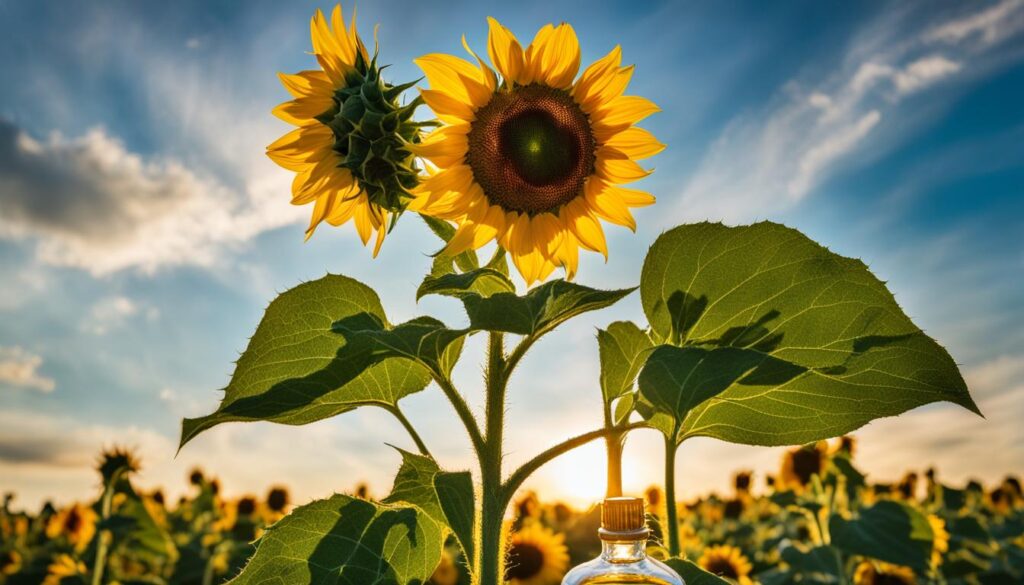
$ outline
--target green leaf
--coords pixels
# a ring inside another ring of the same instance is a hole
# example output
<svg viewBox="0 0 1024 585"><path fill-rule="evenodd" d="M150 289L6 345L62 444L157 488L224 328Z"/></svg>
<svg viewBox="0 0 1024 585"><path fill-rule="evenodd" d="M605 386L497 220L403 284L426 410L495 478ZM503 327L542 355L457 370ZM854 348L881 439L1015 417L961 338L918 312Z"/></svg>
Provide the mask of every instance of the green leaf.
<svg viewBox="0 0 1024 585"><path fill-rule="evenodd" d="M849 554L860 555L895 564L908 566L922 572L926 570L930 560L934 535L926 517L914 508L906 504L889 500L882 500L869 508L862 510L856 518L849 520L835 514L829 520L829 530L831 534L831 544Z"/></svg>
<svg viewBox="0 0 1024 585"><path fill-rule="evenodd" d="M801 574L817 583L838 583L843 572L843 568L840 561L839 551L835 548L830 546L818 546L805 551L793 546L782 549L781 557L789 565L792 570Z"/></svg>
<svg viewBox="0 0 1024 585"><path fill-rule="evenodd" d="M370 344L373 360L385 360L391 358L402 358L415 362L428 370L449 374L460 354L467 330L450 330L441 322L429 316L415 318L390 329L375 327L349 328L349 324L344 321L337 322L334 327L336 331L356 345Z"/></svg>
<svg viewBox="0 0 1024 585"><path fill-rule="evenodd" d="M463 298L468 295L476 295L482 297L487 297L501 292L514 293L515 287L505 274L490 268L481 268L469 272L459 273L450 273L438 276L428 275L421 284L417 291L417 300L428 294L435 294Z"/></svg>
<svg viewBox="0 0 1024 585"><path fill-rule="evenodd" d="M440 525L450 528L463 548L467 559L473 559L473 531L475 500L472 478L469 472L443 472L432 458L398 449L404 460L396 477L394 486L390 495L384 499L384 503L395 503L404 502L418 507Z"/></svg>
<svg viewBox="0 0 1024 585"><path fill-rule="evenodd" d="M333 329L338 323L346 330L378 330L388 328L385 313L375 292L361 282L339 275L328 275L318 280L302 284L282 294L270 303L245 352L241 355L221 403L214 413L200 418L183 420L182 446L201 432L221 423L235 421L267 421L296 425L305 424L333 416L363 405L377 405L393 408L401 398L424 389L430 380L428 372L420 365L407 359L383 359L374 353L372 343L351 343Z"/></svg>
<svg viewBox="0 0 1024 585"><path fill-rule="evenodd" d="M641 278L641 301L655 338L673 346L726 347L759 352L776 360L763 376L747 375L690 411L683 425L683 436L709 436L732 442L761 445L802 444L849 432L876 418L895 415L921 405L945 399L978 413L952 357L907 318L883 283L873 276L862 262L834 254L797 231L777 224L765 222L739 228L707 223L677 227L658 238L646 257Z"/></svg>
<svg viewBox="0 0 1024 585"><path fill-rule="evenodd" d="M598 341L601 373L600 382L603 396L606 403L610 403L615 399L631 393L634 388L636 378L653 344L648 335L634 323L626 321L612 322L605 330L598 329Z"/></svg>
<svg viewBox="0 0 1024 585"><path fill-rule="evenodd" d="M126 528L122 531L118 531L118 543L137 552L145 552L155 555L172 559L176 559L178 555L176 547L171 536L157 522L150 513L142 499L127 480L122 480L117 487L117 493L125 495L123 502L119 505L116 513L112 518L124 522Z"/></svg>
<svg viewBox="0 0 1024 585"><path fill-rule="evenodd" d="M418 507L379 504L343 495L335 495L298 508L268 529L259 541L255 553L240 575L229 582L235 585L306 583L328 583L340 585L363 585L370 583L397 585L426 582L440 561L443 544L442 528Z"/></svg>
<svg viewBox="0 0 1024 585"><path fill-rule="evenodd" d="M518 296L512 293L499 293L486 297L470 294L462 298L473 329L505 332L538 337L549 331L561 323L581 313L608 307L636 289L627 289L604 291L557 279L536 287L523 296Z"/></svg>
<svg viewBox="0 0 1024 585"><path fill-rule="evenodd" d="M696 564L688 560L673 557L665 561L666 564L682 577L686 585L730 585L729 581L726 580L705 570Z"/></svg>
<svg viewBox="0 0 1024 585"><path fill-rule="evenodd" d="M695 407L745 379L769 375L787 375L785 365L781 366L772 358L760 352L741 348L725 347L680 347L661 345L651 353L639 375L638 382L640 396L655 412L656 416L652 417L651 424L668 436L681 440L680 435L684 420Z"/></svg>

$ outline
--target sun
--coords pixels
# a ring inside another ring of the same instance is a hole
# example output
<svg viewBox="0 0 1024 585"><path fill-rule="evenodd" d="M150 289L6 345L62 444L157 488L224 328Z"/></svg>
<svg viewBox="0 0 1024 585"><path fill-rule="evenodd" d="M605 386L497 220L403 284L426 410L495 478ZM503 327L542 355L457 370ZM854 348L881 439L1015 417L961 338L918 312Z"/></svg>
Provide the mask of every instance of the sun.
<svg viewBox="0 0 1024 585"><path fill-rule="evenodd" d="M594 441L571 451L554 460L543 468L532 479L531 484L538 492L550 494L550 499L562 501L580 509L585 509L603 499L606 493L607 479L607 452L603 441ZM635 459L623 458L623 477L630 478L647 477L648 474L641 474L641 466ZM623 489L630 490L637 486L627 485Z"/></svg>

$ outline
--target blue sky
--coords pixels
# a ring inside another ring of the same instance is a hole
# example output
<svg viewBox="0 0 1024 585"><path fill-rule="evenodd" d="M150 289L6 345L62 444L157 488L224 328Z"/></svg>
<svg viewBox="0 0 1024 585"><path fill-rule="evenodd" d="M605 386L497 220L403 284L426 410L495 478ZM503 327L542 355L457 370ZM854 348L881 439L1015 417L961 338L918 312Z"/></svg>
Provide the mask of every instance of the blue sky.
<svg viewBox="0 0 1024 585"><path fill-rule="evenodd" d="M288 128L268 112L287 97L274 73L313 68L307 24L316 4L197 2L0 2L0 442L0 489L18 491L22 504L81 498L96 485L90 467L100 446L125 442L144 456L143 484L181 490L187 470L198 463L221 475L229 492L261 491L271 483L288 483L301 501L369 480L379 492L387 489L398 459L383 441L405 443L400 427L383 412L358 412L306 427L224 425L199 438L175 458L179 419L212 411L236 358L273 294L329 271L352 275L379 290L392 322L429 312L456 326L465 319L456 303L446 299L414 300L413 292L438 244L414 215L405 217L374 261L350 228L321 230L305 245L301 236L310 209L289 206L290 174L266 160L263 148ZM861 430L862 464L879 482L933 463L950 482L975 477L993 481L1024 462L1024 190L1024 2L817 2L777 4L718 2L693 7L671 2L578 3L550 0L514 3L363 2L357 7L364 37L380 22L381 55L394 82L419 77L411 59L428 52L461 53L460 34L482 52L486 46L486 16L495 16L526 42L543 23L568 21L577 29L587 63L621 43L626 61L638 65L629 92L651 98L664 109L645 123L669 148L651 162L658 170L642 184L660 200L637 214L638 232L608 227L611 258L586 257L577 280L595 287L635 285L644 253L660 232L683 222L717 218L734 224L769 219L794 226L844 255L861 257L885 280L917 323L946 346L962 367L986 420L949 405L933 405ZM621 317L644 321L635 295L610 310L580 318L540 343L512 382L508 459L519 462L566 435L596 428L600 420L594 329ZM680 451L680 483L685 494L726 487L730 472L741 466L768 473L776 468L779 451L694 440ZM436 455L451 468L470 464L470 448L436 389L404 403ZM533 486L581 504L602 493L601 448L595 445L543 469ZM627 446L627 490L659 480L660 441L638 433ZM472 404L480 406L479 347L472 346L456 373Z"/></svg>

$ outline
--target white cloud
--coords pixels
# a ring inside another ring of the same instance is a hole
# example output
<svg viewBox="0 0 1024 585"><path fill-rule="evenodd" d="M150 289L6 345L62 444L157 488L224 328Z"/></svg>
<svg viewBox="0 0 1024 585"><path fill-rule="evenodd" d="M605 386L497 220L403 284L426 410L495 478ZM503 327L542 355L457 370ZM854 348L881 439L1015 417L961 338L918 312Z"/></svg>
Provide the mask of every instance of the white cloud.
<svg viewBox="0 0 1024 585"><path fill-rule="evenodd" d="M52 392L55 387L55 381L51 378L41 375L38 371L43 362L42 357L29 352L20 346L6 347L0 346L0 384L36 390L46 393Z"/></svg>
<svg viewBox="0 0 1024 585"><path fill-rule="evenodd" d="M153 321L159 318L159 310L155 307L142 307L139 302L124 296L116 295L100 299L94 304L82 324L82 329L96 335L104 335L112 330L122 327L133 317L140 315L144 316L148 321Z"/></svg>
<svg viewBox="0 0 1024 585"><path fill-rule="evenodd" d="M1021 2L1009 0L991 9L949 19L937 24L922 23L921 14L888 14L854 40L839 60L841 65L822 78L791 80L771 103L759 111L746 113L731 121L712 145L682 193L676 213L661 214L667 220L712 218L740 222L775 214L805 198L833 175L892 147L925 113L903 107L903 103L944 81L967 79L982 72L989 61L997 61L994 47L1023 28L1010 24L1021 16ZM984 43L970 43L975 31L988 40ZM930 98L929 108L943 103L943 96Z"/></svg>
<svg viewBox="0 0 1024 585"><path fill-rule="evenodd" d="M982 11L964 16L938 25L928 31L925 36L926 40L950 43L958 43L974 38L981 46L989 46L1000 42L1024 29L1024 0L1004 0Z"/></svg>
<svg viewBox="0 0 1024 585"><path fill-rule="evenodd" d="M36 240L38 259L50 264L82 268L97 276L128 268L151 272L163 266L188 265L211 266L225 247L237 246L265 231L296 221L297 217L280 195L288 191L286 177L277 182L251 181L242 194L211 178L196 174L173 159L145 158L126 149L123 144L100 128L72 140L55 133L47 141L37 141L10 124L0 122L0 218L0 237Z"/></svg>
<svg viewBox="0 0 1024 585"><path fill-rule="evenodd" d="M853 149L878 123L882 119L879 110L871 110L853 124L843 128L812 147L801 157L797 166L797 175L788 183L787 191L791 198L797 200L803 197L811 188L820 174L832 163Z"/></svg>
<svg viewBox="0 0 1024 585"><path fill-rule="evenodd" d="M905 95L915 92L957 72L961 70L961 64L939 55L934 55L914 61L896 74L893 81L899 93Z"/></svg>

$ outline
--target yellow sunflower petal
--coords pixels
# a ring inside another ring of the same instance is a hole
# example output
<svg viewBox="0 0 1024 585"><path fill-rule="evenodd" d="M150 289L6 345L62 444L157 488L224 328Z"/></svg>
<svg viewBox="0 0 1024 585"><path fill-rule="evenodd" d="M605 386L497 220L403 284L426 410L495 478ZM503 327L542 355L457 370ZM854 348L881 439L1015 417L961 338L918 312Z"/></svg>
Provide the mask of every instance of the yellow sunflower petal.
<svg viewBox="0 0 1024 585"><path fill-rule="evenodd" d="M528 286L539 279L546 260L541 252L537 247L534 239L531 219L528 214L520 214L511 230L508 239L509 245L507 249L516 267L526 282Z"/></svg>
<svg viewBox="0 0 1024 585"><path fill-rule="evenodd" d="M590 209L600 217L610 222L626 227L635 232L636 228L636 223L629 209L616 191L598 178L593 177L588 182L585 188L585 200Z"/></svg>
<svg viewBox="0 0 1024 585"><path fill-rule="evenodd" d="M620 96L613 99L594 112L591 117L596 138L602 142L601 133L610 131L617 132L623 128L637 123L654 113L659 112L660 108L650 100L639 96Z"/></svg>
<svg viewBox="0 0 1024 585"><path fill-rule="evenodd" d="M664 150L665 145L661 143L648 131L638 127L630 127L614 135L605 142L604 146L613 148L634 160L639 160L655 155Z"/></svg>
<svg viewBox="0 0 1024 585"><path fill-rule="evenodd" d="M609 66L604 67L597 71L584 89L582 83L577 84L578 93L573 95L577 102L586 113L593 115L604 106L623 94L632 76L634 66L627 67Z"/></svg>
<svg viewBox="0 0 1024 585"><path fill-rule="evenodd" d="M479 69L463 59L449 55L436 53L426 55L413 61L423 70L431 86L431 90L445 93L449 96L468 105L473 110L480 107L488 102L493 94L493 90L488 87L482 73Z"/></svg>
<svg viewBox="0 0 1024 585"><path fill-rule="evenodd" d="M478 66L486 86L492 93L497 87L497 79L495 73L477 53L469 46L465 35L462 35L462 39L461 39L464 50L477 60Z"/></svg>
<svg viewBox="0 0 1024 585"><path fill-rule="evenodd" d="M465 161L465 156L468 150L468 137L466 132L462 131L460 126L444 126L434 131L419 144L410 144L406 146L407 150L415 155L429 160L440 168L446 168L456 165L462 165Z"/></svg>
<svg viewBox="0 0 1024 585"><path fill-rule="evenodd" d="M372 258L376 258L381 248L387 232L386 226L388 213L385 209L380 209L380 224L377 228L377 237L372 254Z"/></svg>
<svg viewBox="0 0 1024 585"><path fill-rule="evenodd" d="M476 118L471 105L452 96L445 92L434 90L420 88L419 91L425 102L442 120L458 122L463 121L472 121Z"/></svg>
<svg viewBox="0 0 1024 585"><path fill-rule="evenodd" d="M299 126L317 123L316 117L326 112L334 106L333 100L329 97L314 96L298 98L278 105L272 111L273 115L288 123Z"/></svg>
<svg viewBox="0 0 1024 585"><path fill-rule="evenodd" d="M353 67L349 64L344 62L341 57L342 51L321 10L317 9L310 23L313 51L325 72L336 87L343 87L345 82L345 76Z"/></svg>
<svg viewBox="0 0 1024 585"><path fill-rule="evenodd" d="M339 226L349 221L353 216L359 204L359 196L360 190L357 185L351 185L347 188L338 190L334 203L332 207L324 218L330 225Z"/></svg>
<svg viewBox="0 0 1024 585"><path fill-rule="evenodd" d="M572 89L572 95L576 102L582 106L596 106L599 89L607 83L607 77L618 71L621 60L621 47L616 45L608 54L588 66Z"/></svg>
<svg viewBox="0 0 1024 585"><path fill-rule="evenodd" d="M294 74L278 73L278 76L286 90L294 97L298 98L305 97L315 97L320 96L329 97L333 95L334 87L326 74L322 71L308 70Z"/></svg>
<svg viewBox="0 0 1024 585"><path fill-rule="evenodd" d="M630 183L648 176L652 171L645 170L639 164L623 155L616 150L605 147L598 150L595 162L595 168L597 175L614 184Z"/></svg>
<svg viewBox="0 0 1024 585"><path fill-rule="evenodd" d="M523 50L515 36L494 18L488 17L489 28L488 45L488 54L492 63L506 82L522 83L521 76L525 67Z"/></svg>
<svg viewBox="0 0 1024 585"><path fill-rule="evenodd" d="M482 200L470 210L465 219L460 225L446 247L446 253L454 255L470 249L476 250L485 245L496 238L500 232L504 230L504 213L499 207L490 205L486 200Z"/></svg>
<svg viewBox="0 0 1024 585"><path fill-rule="evenodd" d="M602 253L607 261L608 252L604 233L599 221L591 214L585 199L578 198L564 205L560 213L563 223L568 227L579 242L587 249Z"/></svg>
<svg viewBox="0 0 1024 585"><path fill-rule="evenodd" d="M579 243L569 227L563 223L563 232L560 244L554 255L553 260L560 266L564 268L567 280L572 280L578 269Z"/></svg>
<svg viewBox="0 0 1024 585"><path fill-rule="evenodd" d="M578 39L572 25L563 23L558 26L546 25L537 34L526 53L525 64L527 82L539 82L558 89L567 89L571 87L580 65L580 49Z"/></svg>
<svg viewBox="0 0 1024 585"><path fill-rule="evenodd" d="M304 171L306 167L316 163L332 152L333 140L333 134L328 127L320 125L311 125L298 128L286 134L267 147L267 154L275 162L285 168L295 171Z"/></svg>
<svg viewBox="0 0 1024 585"><path fill-rule="evenodd" d="M363 197L360 197L359 204L355 207L354 221L357 232L364 245L368 243L374 228L374 220L369 202L362 202Z"/></svg>
<svg viewBox="0 0 1024 585"><path fill-rule="evenodd" d="M338 196L337 193L329 193L316 199L310 222L305 234L305 239L308 240L313 234L318 225L323 221L334 206Z"/></svg>
<svg viewBox="0 0 1024 585"><path fill-rule="evenodd" d="M353 66L355 65L359 42L355 29L355 10L353 13L352 26L350 30L346 28L346 24L342 13L340 4L337 4L332 12L331 21L334 37L336 43L339 51L339 56L344 63Z"/></svg>

